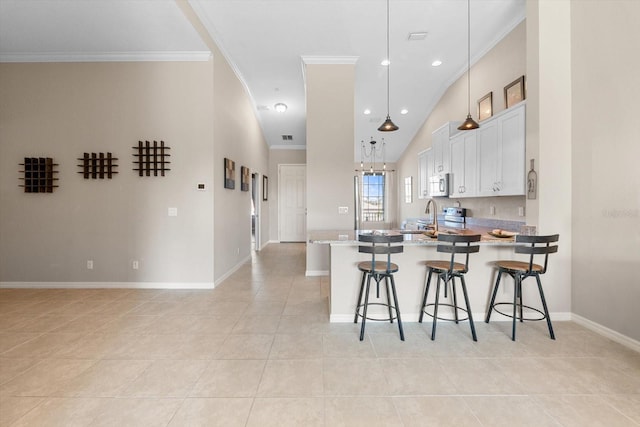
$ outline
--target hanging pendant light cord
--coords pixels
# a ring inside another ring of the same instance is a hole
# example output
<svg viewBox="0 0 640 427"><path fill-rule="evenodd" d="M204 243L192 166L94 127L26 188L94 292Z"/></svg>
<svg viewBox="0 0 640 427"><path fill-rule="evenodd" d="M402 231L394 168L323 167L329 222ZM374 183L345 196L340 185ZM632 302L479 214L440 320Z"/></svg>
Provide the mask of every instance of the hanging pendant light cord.
<svg viewBox="0 0 640 427"><path fill-rule="evenodd" d="M390 26L389 13L390 9L389 4L389 0L387 0L387 59L388 64L387 65L387 117L389 117L390 109L390 88L389 90L390 82L390 66L389 41L390 35L389 37L390 32L389 27Z"/></svg>
<svg viewBox="0 0 640 427"><path fill-rule="evenodd" d="M468 114L470 115L471 102L470 101L470 0L467 0L468 6L467 4L468 20L467 30L468 40L468 73L467 71L468 79Z"/></svg>

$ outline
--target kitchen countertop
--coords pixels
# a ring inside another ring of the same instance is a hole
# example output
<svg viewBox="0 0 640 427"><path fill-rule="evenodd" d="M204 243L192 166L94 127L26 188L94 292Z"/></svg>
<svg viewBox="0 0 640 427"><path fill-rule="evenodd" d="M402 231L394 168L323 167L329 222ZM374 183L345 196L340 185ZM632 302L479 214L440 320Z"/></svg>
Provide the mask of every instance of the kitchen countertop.
<svg viewBox="0 0 640 427"><path fill-rule="evenodd" d="M319 244L335 244L352 245L358 243L357 234L376 232L396 235L400 234L404 235L404 244L413 245L437 245L437 238L431 237L418 230L318 230L308 232L308 242ZM481 235L481 244L514 244L515 237L503 238L494 237L487 233L493 230L485 227L463 228L457 228L439 227L439 233L446 233L468 235L477 234Z"/></svg>

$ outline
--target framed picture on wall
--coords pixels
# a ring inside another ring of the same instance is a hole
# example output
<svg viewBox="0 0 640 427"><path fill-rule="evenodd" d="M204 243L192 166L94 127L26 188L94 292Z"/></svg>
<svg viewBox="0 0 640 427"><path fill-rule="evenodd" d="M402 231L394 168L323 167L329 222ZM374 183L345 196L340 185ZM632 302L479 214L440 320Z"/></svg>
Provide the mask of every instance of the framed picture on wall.
<svg viewBox="0 0 640 427"><path fill-rule="evenodd" d="M250 173L249 168L245 167L246 166L241 166L241 191L249 191Z"/></svg>
<svg viewBox="0 0 640 427"><path fill-rule="evenodd" d="M224 188L231 189L235 189L235 163L232 159L224 158Z"/></svg>
<svg viewBox="0 0 640 427"><path fill-rule="evenodd" d="M525 91L525 76L523 75L509 84L504 88L505 108L508 108L524 100L526 96Z"/></svg>
<svg viewBox="0 0 640 427"><path fill-rule="evenodd" d="M479 121L481 121L491 117L493 115L492 100L492 91L487 94L478 101L478 117Z"/></svg>
<svg viewBox="0 0 640 427"><path fill-rule="evenodd" d="M262 199L263 201L267 201L268 199L268 177L263 175L262 182Z"/></svg>

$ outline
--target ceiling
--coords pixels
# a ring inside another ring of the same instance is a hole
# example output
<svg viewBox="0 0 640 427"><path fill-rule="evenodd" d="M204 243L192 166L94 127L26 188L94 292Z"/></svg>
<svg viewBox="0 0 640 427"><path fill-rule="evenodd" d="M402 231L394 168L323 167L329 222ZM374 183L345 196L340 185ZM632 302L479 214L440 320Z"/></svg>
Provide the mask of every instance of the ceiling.
<svg viewBox="0 0 640 427"><path fill-rule="evenodd" d="M305 146L305 90L303 57L324 57L331 62L356 57L354 161L360 160L360 140L385 138L388 162L397 160L448 86L463 74L467 65L467 2L463 0L390 0L390 116L401 130L384 134L376 130L387 114L386 84L388 68L380 63L386 56L386 0L187 0L248 89L267 142L271 146ZM0 0L0 62L35 61L207 60L210 55L208 48L174 0ZM525 18L525 0L471 0L471 51L472 63L490 49ZM281 102L289 106L285 113L274 112L274 105ZM409 33L427 33L423 40L409 40ZM430 65L437 59L443 62L438 68ZM284 141L282 135L292 135L292 140Z"/></svg>

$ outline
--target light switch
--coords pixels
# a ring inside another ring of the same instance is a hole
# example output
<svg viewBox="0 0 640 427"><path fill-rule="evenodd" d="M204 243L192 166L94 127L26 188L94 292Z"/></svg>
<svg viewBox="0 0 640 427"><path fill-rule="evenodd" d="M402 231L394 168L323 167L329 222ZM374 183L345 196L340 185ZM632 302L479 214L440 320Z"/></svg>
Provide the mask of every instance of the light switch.
<svg viewBox="0 0 640 427"><path fill-rule="evenodd" d="M168 210L168 216L173 217L178 216L178 211L176 207L169 207Z"/></svg>
<svg viewBox="0 0 640 427"><path fill-rule="evenodd" d="M341 214L348 214L348 207L338 207L338 213Z"/></svg>

